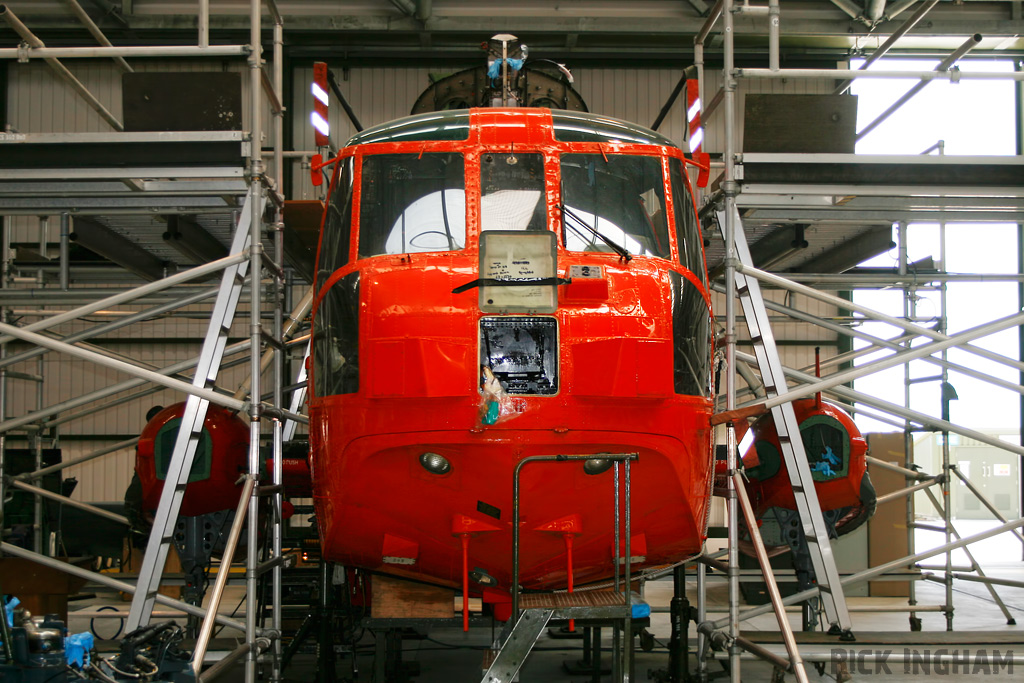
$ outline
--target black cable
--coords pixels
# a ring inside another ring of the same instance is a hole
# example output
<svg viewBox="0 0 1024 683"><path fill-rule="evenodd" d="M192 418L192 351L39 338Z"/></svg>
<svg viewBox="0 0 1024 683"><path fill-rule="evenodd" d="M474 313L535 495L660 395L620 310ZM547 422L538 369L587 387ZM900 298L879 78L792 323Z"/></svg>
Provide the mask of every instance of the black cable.
<svg viewBox="0 0 1024 683"><path fill-rule="evenodd" d="M244 594L239 602L230 614L229 617L234 617L241 606L245 601L246 597ZM226 625L221 625L213 634L210 639L215 638L222 632Z"/></svg>
<svg viewBox="0 0 1024 683"><path fill-rule="evenodd" d="M107 640L115 640L122 632L125 622L122 616L118 629L113 636L112 636ZM95 631L95 621L96 617L92 617L90 620L90 631L94 637L99 638L101 637ZM117 607L110 605L102 605L97 608L97 611L118 611Z"/></svg>
<svg viewBox="0 0 1024 683"><path fill-rule="evenodd" d="M67 676L69 671L73 672L75 670L69 665L65 665L65 668L61 670L49 677L50 678L45 679L43 683L48 683L52 681L60 676Z"/></svg>
<svg viewBox="0 0 1024 683"><path fill-rule="evenodd" d="M424 639L430 642L443 646L441 649L464 649L484 651L491 648L488 646L465 645L446 643L431 637L427 636ZM439 648L417 648L417 650L435 650Z"/></svg>

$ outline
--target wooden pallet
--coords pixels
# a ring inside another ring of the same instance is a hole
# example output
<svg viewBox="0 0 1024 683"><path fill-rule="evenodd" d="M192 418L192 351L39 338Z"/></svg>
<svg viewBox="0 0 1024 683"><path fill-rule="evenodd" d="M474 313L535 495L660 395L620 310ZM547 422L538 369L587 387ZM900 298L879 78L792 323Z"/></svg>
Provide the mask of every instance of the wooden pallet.
<svg viewBox="0 0 1024 683"><path fill-rule="evenodd" d="M371 614L373 618L403 618L407 619L426 618L453 618L455 594L453 589L425 584L384 575L373 575L371 582Z"/></svg>

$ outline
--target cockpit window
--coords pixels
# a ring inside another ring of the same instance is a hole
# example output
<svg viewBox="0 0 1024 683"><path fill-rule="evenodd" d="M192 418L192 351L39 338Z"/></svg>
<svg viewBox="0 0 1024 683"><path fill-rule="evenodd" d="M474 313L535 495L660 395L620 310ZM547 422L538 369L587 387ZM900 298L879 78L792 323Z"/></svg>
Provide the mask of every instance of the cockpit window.
<svg viewBox="0 0 1024 683"><path fill-rule="evenodd" d="M544 197L543 157L539 154L511 153L494 153L486 152L481 155L481 230L546 230L546 204Z"/></svg>
<svg viewBox="0 0 1024 683"><path fill-rule="evenodd" d="M689 188L684 180L683 162L672 158L669 162L677 238L679 247L680 263L696 275L701 282L707 285L706 271L702 246L702 237L700 227L696 219Z"/></svg>
<svg viewBox="0 0 1024 683"><path fill-rule="evenodd" d="M451 251L464 249L466 236L465 177L463 156L455 153L367 155L363 158L362 167L360 214L359 257L366 258L374 255Z"/></svg>
<svg viewBox="0 0 1024 683"><path fill-rule="evenodd" d="M567 213L586 223L587 229L583 229L573 220L563 220L563 237L566 248L573 251L614 251L611 247L593 232L598 232L633 255L667 258L671 255L665 207L664 177L660 158L632 155L566 154L561 157L562 199Z"/></svg>
<svg viewBox="0 0 1024 683"><path fill-rule="evenodd" d="M334 271L347 263L349 256L353 187L353 161L351 157L341 162L337 180L332 190L324 220L322 241L320 248L316 282L318 290Z"/></svg>

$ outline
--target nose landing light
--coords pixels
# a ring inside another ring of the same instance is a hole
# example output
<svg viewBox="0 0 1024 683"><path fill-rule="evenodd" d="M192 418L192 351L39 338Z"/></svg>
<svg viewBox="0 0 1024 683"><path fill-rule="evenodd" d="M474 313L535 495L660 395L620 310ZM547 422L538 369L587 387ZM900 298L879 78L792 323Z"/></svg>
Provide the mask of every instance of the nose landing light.
<svg viewBox="0 0 1024 683"><path fill-rule="evenodd" d="M420 464L428 471L434 474L443 475L451 471L451 464L445 457L439 454L430 452L425 452L419 458Z"/></svg>

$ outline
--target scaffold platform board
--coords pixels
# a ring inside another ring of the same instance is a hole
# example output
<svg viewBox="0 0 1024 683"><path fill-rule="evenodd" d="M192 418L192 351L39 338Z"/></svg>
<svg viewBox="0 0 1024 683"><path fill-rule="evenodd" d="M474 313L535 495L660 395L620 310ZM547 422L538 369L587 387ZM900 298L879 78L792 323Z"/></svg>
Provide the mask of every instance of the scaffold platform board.
<svg viewBox="0 0 1024 683"><path fill-rule="evenodd" d="M193 213L233 209L241 204L236 198L246 192L246 167L250 146L248 134L238 131L99 133L0 133L0 215L38 215L71 212L77 215L100 215L116 213Z"/></svg>
<svg viewBox="0 0 1024 683"><path fill-rule="evenodd" d="M819 631L806 632L800 631L793 632L797 643L804 645L828 645L847 648L851 647L860 648L868 645L889 646L948 646L952 644L968 646L985 645L1024 645L1024 634L1016 630L994 631L982 631L966 630L950 632L944 631L877 631L861 629L856 632L856 641L852 643L840 643L835 635ZM783 644L782 634L777 631L742 631L741 636L756 643L763 644Z"/></svg>
<svg viewBox="0 0 1024 683"><path fill-rule="evenodd" d="M842 221L856 223L879 221L937 221L942 220L1008 222L1024 222L1024 158L1017 156L817 154L783 154L747 153L741 155L737 168L737 180L743 190L736 201L749 225L761 221Z"/></svg>

